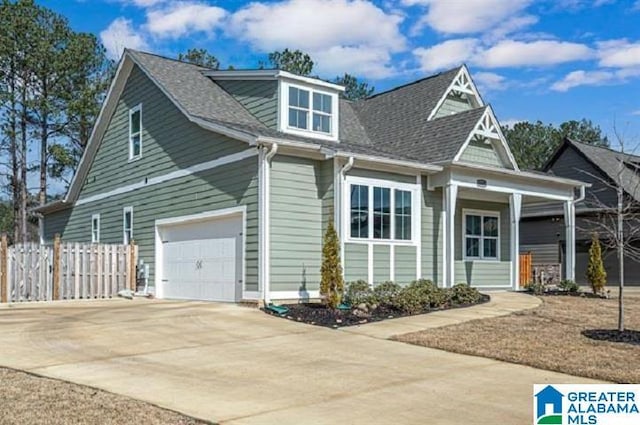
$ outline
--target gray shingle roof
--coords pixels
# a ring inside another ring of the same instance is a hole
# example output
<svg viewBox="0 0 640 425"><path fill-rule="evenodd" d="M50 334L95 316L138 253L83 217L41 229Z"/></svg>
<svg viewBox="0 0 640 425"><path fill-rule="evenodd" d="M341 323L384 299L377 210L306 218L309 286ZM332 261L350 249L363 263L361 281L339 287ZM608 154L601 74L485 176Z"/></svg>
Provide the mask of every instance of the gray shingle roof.
<svg viewBox="0 0 640 425"><path fill-rule="evenodd" d="M265 126L236 100L210 78L202 74L206 68L142 52L126 50L134 59L165 91L183 109L191 116L258 136L270 137L336 148L356 153L425 162L447 161L453 158L477 122L485 108L479 108L459 114L427 121L428 116L443 96L460 68L453 69L373 96L365 100L356 102L340 100L340 143L325 141L283 133Z"/></svg>
<svg viewBox="0 0 640 425"><path fill-rule="evenodd" d="M632 196L638 201L640 201L640 156L621 153L608 148L582 143L567 139L568 142L573 146L589 160L604 172L614 182L618 181L618 176L621 171L620 178L621 184L625 192ZM620 170L620 164L621 160L624 166Z"/></svg>

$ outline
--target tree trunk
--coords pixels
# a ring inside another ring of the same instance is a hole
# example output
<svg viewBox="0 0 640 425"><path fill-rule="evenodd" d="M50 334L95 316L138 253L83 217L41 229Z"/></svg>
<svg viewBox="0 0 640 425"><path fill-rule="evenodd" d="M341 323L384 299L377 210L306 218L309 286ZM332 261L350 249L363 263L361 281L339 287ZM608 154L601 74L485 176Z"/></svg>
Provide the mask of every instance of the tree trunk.
<svg viewBox="0 0 640 425"><path fill-rule="evenodd" d="M623 215L623 200L624 195L622 186L618 183L617 192L618 203L617 210L618 255L619 265L619 284L618 307L618 329L620 332L624 332L624 304L623 300L624 278L624 238Z"/></svg>
<svg viewBox="0 0 640 425"><path fill-rule="evenodd" d="M16 92L15 69L11 66L10 75L10 88L11 96L9 116L9 126L10 130L9 139L9 147L11 159L11 167L12 171L11 180L13 219L13 226L14 230L13 239L14 243L19 240L20 234L20 198L18 150L17 127L17 109Z"/></svg>
<svg viewBox="0 0 640 425"><path fill-rule="evenodd" d="M40 138L40 167L39 165L40 177L38 199L39 206L47 203L47 180L48 146L48 120L49 118L46 104L44 104L41 113L41 118L40 129L41 133ZM46 82L43 82L43 91L42 95L44 98L44 102L46 102L47 94Z"/></svg>
<svg viewBox="0 0 640 425"><path fill-rule="evenodd" d="M23 87L21 91L21 106L20 127L21 135L20 158L20 213L20 240L23 244L28 242L27 209L27 200L28 196L27 183L28 165L27 161L28 143L28 108L27 110L28 94L26 88L27 83L26 78L23 81Z"/></svg>

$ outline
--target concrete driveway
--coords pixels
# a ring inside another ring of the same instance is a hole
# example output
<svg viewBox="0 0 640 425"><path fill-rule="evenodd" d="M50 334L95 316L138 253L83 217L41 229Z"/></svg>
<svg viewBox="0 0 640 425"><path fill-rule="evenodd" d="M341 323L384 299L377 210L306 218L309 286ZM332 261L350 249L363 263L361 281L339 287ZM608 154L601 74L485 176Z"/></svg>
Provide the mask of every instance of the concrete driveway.
<svg viewBox="0 0 640 425"><path fill-rule="evenodd" d="M295 323L268 316L254 309L216 303L114 300L110 301L51 303L0 308L0 365L26 370L38 374L88 385L144 400L203 419L230 424L348 424L407 423L460 424L531 423L532 384L583 382L587 380L481 358L459 355L390 341L358 333L332 330Z"/></svg>

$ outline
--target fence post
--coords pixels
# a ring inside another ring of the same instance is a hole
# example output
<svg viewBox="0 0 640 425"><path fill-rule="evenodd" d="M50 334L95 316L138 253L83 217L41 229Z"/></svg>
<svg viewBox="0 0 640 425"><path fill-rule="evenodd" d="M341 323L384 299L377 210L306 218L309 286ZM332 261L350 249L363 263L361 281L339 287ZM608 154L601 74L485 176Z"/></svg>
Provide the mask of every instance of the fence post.
<svg viewBox="0 0 640 425"><path fill-rule="evenodd" d="M137 253L137 247L134 240L130 240L130 247L129 270L129 286L130 290L135 292L137 288L136 287L136 275Z"/></svg>
<svg viewBox="0 0 640 425"><path fill-rule="evenodd" d="M53 253L53 263L52 267L53 273L53 288L52 299L56 300L60 299L60 289L61 255L61 242L60 235L56 234L54 238Z"/></svg>
<svg viewBox="0 0 640 425"><path fill-rule="evenodd" d="M0 240L0 302L5 303L7 302L8 266L8 244L7 235L3 233Z"/></svg>

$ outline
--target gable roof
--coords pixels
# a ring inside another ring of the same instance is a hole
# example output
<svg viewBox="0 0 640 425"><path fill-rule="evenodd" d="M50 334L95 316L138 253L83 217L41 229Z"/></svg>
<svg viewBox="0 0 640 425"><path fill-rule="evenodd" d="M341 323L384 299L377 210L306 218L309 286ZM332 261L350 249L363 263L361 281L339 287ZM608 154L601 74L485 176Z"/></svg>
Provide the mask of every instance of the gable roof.
<svg viewBox="0 0 640 425"><path fill-rule="evenodd" d="M559 154L565 147L572 147L585 158L614 182L618 181L618 176L621 171L620 179L623 190L637 201L640 201L640 156L618 152L606 147L602 147L579 142L566 138L564 144L546 167L548 169L559 156ZM620 171L620 162L624 165Z"/></svg>

